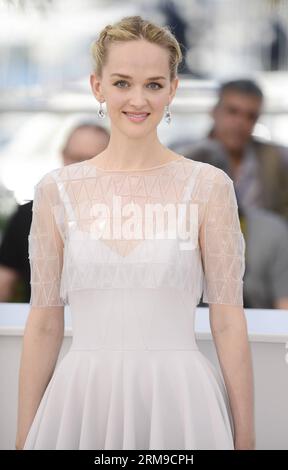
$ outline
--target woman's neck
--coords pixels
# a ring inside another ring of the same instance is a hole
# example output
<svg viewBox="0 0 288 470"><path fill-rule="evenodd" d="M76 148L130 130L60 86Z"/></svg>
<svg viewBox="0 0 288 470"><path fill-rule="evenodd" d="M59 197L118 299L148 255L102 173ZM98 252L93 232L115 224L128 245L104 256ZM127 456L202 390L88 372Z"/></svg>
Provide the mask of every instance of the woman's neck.
<svg viewBox="0 0 288 470"><path fill-rule="evenodd" d="M111 137L108 145L104 151L97 155L97 165L107 169L139 169L149 167L167 162L168 159L173 159L173 152L162 145L157 136L150 139L145 135L145 139L130 139L132 140L115 138Z"/></svg>

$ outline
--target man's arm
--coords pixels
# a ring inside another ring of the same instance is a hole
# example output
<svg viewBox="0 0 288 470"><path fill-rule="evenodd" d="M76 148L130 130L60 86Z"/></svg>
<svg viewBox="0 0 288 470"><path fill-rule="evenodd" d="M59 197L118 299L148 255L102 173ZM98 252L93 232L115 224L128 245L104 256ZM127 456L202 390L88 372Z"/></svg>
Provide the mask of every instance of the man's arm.
<svg viewBox="0 0 288 470"><path fill-rule="evenodd" d="M0 269L0 302L9 302L13 296L14 292L17 282L20 278L19 274L15 269L7 267L1 264Z"/></svg>

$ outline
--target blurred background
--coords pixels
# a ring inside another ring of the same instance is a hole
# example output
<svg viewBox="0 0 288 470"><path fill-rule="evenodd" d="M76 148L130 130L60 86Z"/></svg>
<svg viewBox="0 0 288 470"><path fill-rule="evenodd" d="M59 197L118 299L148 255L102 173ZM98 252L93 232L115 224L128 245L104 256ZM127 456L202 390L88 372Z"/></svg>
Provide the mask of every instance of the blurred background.
<svg viewBox="0 0 288 470"><path fill-rule="evenodd" d="M184 59L179 68L179 88L170 108L172 119L169 125L163 119L158 128L159 139L171 149L188 158L206 162L225 170L233 181L238 204L239 218L246 245L246 258L244 282L244 304L253 359L255 382L255 406L257 449L288 449L287 367L288 361L288 0L125 0L0 0L0 368L2 380L0 392L0 449L15 449L18 374L24 326L29 311L30 287L30 269L28 255L28 236L31 224L34 187L46 172L71 163L91 158L102 151L109 141L110 120L97 117L99 107L90 89L89 77L92 67L89 47L103 27L126 16L135 15L170 27L181 45ZM195 330L200 349L220 371L211 335L208 309L202 308L197 314ZM72 332L70 318L66 309L64 339L61 358L68 349ZM230 249L229 240L223 236L223 247Z"/></svg>
<svg viewBox="0 0 288 470"><path fill-rule="evenodd" d="M288 146L288 0L179 0L175 1L137 0L122 2L110 0L21 0L17 1L1 0L0 6L0 241L16 208L33 198L34 186L45 172L62 165L63 143L67 137L67 131L73 119L95 119L98 108L97 103L90 90L89 75L91 69L90 44L104 26L125 16L137 14L163 25L168 23L181 44L184 58L179 70L180 85L171 107L172 121L169 126L164 122L159 125L158 134L163 143L178 152L205 137L212 126L211 110L217 101L217 93L221 82L230 80L247 79L255 80L263 92L265 98L262 112L253 129L253 136L263 142L274 142L284 147ZM21 286L10 297L11 302L24 299ZM100 124L109 130L109 123L106 117ZM288 274L288 267L282 267L282 273Z"/></svg>

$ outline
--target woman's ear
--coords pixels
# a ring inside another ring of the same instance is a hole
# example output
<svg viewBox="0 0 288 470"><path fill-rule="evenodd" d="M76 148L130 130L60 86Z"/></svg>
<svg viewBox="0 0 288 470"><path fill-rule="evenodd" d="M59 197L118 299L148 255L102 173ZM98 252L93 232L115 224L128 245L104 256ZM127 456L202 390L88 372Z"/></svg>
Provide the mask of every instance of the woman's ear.
<svg viewBox="0 0 288 470"><path fill-rule="evenodd" d="M98 101L102 101L103 99L101 92L101 81L99 77L94 72L90 74L90 83L93 94Z"/></svg>
<svg viewBox="0 0 288 470"><path fill-rule="evenodd" d="M179 82L178 76L177 78L176 76L171 82L170 87L169 100L169 104L171 103L175 95Z"/></svg>

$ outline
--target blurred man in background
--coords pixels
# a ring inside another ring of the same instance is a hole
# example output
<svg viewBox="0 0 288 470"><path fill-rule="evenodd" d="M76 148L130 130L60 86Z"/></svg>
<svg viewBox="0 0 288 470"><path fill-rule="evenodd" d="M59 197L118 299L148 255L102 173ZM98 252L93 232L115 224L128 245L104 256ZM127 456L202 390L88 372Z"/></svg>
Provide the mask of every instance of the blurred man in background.
<svg viewBox="0 0 288 470"><path fill-rule="evenodd" d="M110 136L106 129L95 124L87 122L86 124L85 122L74 127L72 131L70 131L67 139L62 149L62 156L63 164L66 165L87 160L100 153L107 147Z"/></svg>
<svg viewBox="0 0 288 470"><path fill-rule="evenodd" d="M21 302L29 302L31 293L30 280L30 268L28 252L28 237L32 220L32 208L33 200L23 205L19 205L7 224L0 248L0 302L16 301ZM70 164L87 160L100 153L106 148L110 137L109 132L104 128L89 120L80 122L74 121L74 125L67 126L67 134L60 153L64 166Z"/></svg>
<svg viewBox="0 0 288 470"><path fill-rule="evenodd" d="M275 308L284 309L288 309L288 227L284 220L279 215L261 208L247 208L243 210L239 206L239 218L246 245L245 254L245 268L243 292L244 302L244 308L256 308L271 309Z"/></svg>
<svg viewBox="0 0 288 470"><path fill-rule="evenodd" d="M253 137L252 132L261 112L263 104L263 93L257 84L250 80L235 80L224 83L220 88L217 102L211 113L213 118L213 126L207 137L196 144L188 146L182 150L182 154L189 158L209 163L224 169L233 181L239 205L244 209L250 207L261 207L277 213L282 216L288 221L288 148L273 143L263 142Z"/></svg>
<svg viewBox="0 0 288 470"><path fill-rule="evenodd" d="M284 147L270 143L262 142L253 137L252 132L261 112L263 104L263 93L256 83L250 80L237 80L224 83L220 89L217 103L212 111L213 126L207 137L198 143L189 145L181 149L180 153L189 158L214 165L226 172L233 179L238 204L240 221L246 245L246 266L244 278L244 307L249 308L275 308L288 309L288 150Z"/></svg>

